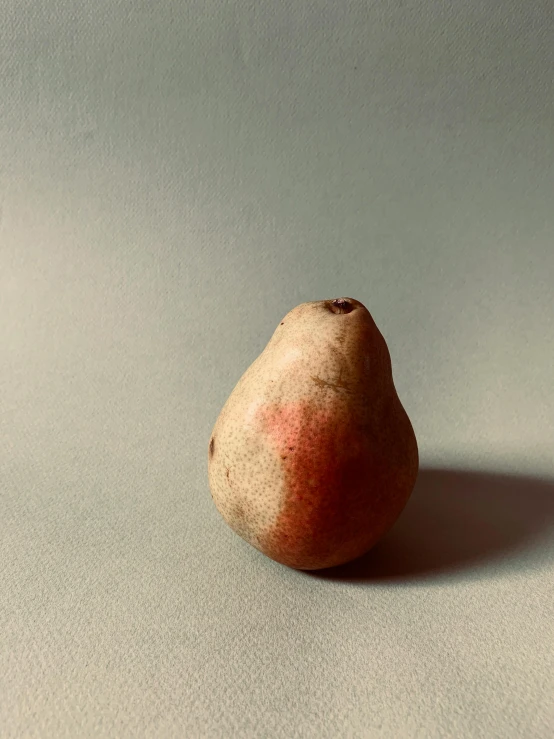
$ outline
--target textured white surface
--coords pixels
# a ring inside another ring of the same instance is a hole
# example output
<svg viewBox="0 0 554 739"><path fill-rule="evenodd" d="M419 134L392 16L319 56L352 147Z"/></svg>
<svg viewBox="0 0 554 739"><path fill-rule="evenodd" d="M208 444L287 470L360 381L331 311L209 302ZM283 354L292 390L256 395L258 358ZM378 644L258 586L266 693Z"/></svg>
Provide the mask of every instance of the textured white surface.
<svg viewBox="0 0 554 739"><path fill-rule="evenodd" d="M403 2L137 1L3 0L0 17L0 737L390 737L516 739L552 737L554 722L553 543L554 353L552 291L554 260L554 22L551 2L407 0ZM407 511L381 548L339 578L289 571L250 548L225 526L212 504L207 485L207 445L212 425L235 382L265 345L281 316L301 301L352 295L366 304L391 347L395 383L418 436L423 470Z"/></svg>

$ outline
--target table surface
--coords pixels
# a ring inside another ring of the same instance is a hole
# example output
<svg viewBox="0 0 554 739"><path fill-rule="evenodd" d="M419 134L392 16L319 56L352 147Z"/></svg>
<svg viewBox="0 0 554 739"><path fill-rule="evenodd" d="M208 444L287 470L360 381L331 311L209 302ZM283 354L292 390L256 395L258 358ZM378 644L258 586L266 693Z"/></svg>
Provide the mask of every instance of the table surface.
<svg viewBox="0 0 554 739"><path fill-rule="evenodd" d="M191 737L389 737L519 739L551 737L554 726L554 609L553 605L554 447L554 20L551 3L418 0L274 3L267 0L136 1L3 0L0 16L0 728L1 737ZM304 574L274 563L228 529L212 503L207 483L207 446L212 426L235 383L263 348L283 315L300 302L347 295L366 304L390 346L395 382L420 442L421 470L413 496L395 528L371 554L335 572Z"/></svg>

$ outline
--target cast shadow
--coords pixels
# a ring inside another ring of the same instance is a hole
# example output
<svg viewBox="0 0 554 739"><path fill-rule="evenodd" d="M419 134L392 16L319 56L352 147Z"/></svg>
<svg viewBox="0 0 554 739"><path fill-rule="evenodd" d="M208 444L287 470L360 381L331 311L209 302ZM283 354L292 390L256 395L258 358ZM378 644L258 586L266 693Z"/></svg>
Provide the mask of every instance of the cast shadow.
<svg viewBox="0 0 554 739"><path fill-rule="evenodd" d="M382 581L410 581L449 576L462 573L475 575L487 567L517 569L530 568L554 554L554 480L490 473L444 469L421 469L409 502L393 528L371 551L354 561L337 567L305 573L315 577L335 580L377 582Z"/></svg>

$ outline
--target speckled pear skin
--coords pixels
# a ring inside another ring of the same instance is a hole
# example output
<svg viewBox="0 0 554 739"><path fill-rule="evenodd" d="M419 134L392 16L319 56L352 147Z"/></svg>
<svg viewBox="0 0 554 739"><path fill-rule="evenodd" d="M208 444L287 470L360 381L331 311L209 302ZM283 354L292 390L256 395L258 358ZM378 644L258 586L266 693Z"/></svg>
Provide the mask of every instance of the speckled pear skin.
<svg viewBox="0 0 554 739"><path fill-rule="evenodd" d="M394 524L409 499L417 477L419 460L415 433L395 389L388 346L364 304L350 297L302 303L289 312L277 327L264 350L243 374L223 407L213 429L208 446L208 479L215 506L233 531L269 558L295 569L317 570L345 563L369 551Z"/></svg>

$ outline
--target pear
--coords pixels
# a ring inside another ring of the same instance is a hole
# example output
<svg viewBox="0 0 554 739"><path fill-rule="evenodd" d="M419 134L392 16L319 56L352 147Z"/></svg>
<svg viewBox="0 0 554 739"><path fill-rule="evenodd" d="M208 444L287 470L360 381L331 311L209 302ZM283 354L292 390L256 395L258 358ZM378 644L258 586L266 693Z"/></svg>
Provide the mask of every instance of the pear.
<svg viewBox="0 0 554 739"><path fill-rule="evenodd" d="M247 542L273 560L298 570L316 570L347 563L371 549L394 524L410 497L418 472L418 447L413 427L400 401L393 382L391 362L388 346L365 305L353 298L340 298L302 303L290 311L275 330L268 344L239 380L218 416L208 444L208 480L214 504L230 528Z"/></svg>

